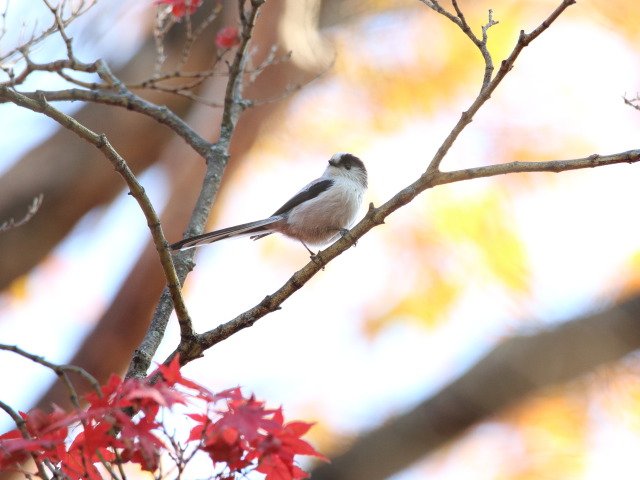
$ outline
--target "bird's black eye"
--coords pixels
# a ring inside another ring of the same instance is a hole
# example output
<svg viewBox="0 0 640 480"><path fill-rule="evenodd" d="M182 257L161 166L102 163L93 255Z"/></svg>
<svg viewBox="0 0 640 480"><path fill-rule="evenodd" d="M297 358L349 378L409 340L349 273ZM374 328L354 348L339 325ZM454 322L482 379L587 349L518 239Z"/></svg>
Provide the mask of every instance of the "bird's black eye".
<svg viewBox="0 0 640 480"><path fill-rule="evenodd" d="M349 162L345 162L347 163L344 163L345 168L348 170L352 169L351 168L351 164Z"/></svg>

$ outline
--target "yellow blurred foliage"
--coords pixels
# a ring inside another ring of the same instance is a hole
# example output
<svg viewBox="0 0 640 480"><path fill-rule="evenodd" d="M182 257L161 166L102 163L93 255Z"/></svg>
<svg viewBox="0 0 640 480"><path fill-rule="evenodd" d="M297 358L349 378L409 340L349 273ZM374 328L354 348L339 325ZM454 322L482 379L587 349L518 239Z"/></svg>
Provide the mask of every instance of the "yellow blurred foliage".
<svg viewBox="0 0 640 480"><path fill-rule="evenodd" d="M488 277L500 283L514 293L520 294L527 293L530 287L527 272L527 261L525 249L514 229L508 206L509 199L497 189L491 189L473 199L465 198L447 198L447 194L434 196L434 207L430 217L435 229L444 237L447 244L459 246L466 249L472 262L483 271L483 277Z"/></svg>
<svg viewBox="0 0 640 480"><path fill-rule="evenodd" d="M425 212L414 212L415 217L428 220L395 227L405 232L400 237L391 231L384 231L390 255L394 260L394 273L389 280L389 294L385 299L387 309L371 308L367 316L366 333L372 335L379 333L386 326L395 322L411 323L434 329L446 320L451 310L469 289L491 289L498 285L507 290L515 304L530 293L529 266L526 250L516 230L509 206L510 196L500 191L498 182L494 187L469 195L457 195L446 189L431 192L429 198L416 202ZM393 304L394 291L397 298Z"/></svg>
<svg viewBox="0 0 640 480"><path fill-rule="evenodd" d="M411 291L398 302L395 307L383 316L369 315L365 327L365 333L370 336L375 336L392 322L407 322L417 324L423 327L434 328L447 318L448 313L462 292L462 284L447 277L436 275L429 275L417 281L418 285L413 285Z"/></svg>
<svg viewBox="0 0 640 480"><path fill-rule="evenodd" d="M626 265L626 269L622 272L620 272L619 279L620 283L615 285L615 289L619 289L616 295L619 299L622 299L636 295L640 292L640 250L636 250L629 258Z"/></svg>
<svg viewBox="0 0 640 480"><path fill-rule="evenodd" d="M29 275L22 275L13 281L9 286L8 291L8 295L12 300L17 301L25 300L28 296Z"/></svg>
<svg viewBox="0 0 640 480"><path fill-rule="evenodd" d="M595 20L599 22L609 29L617 32L622 36L636 41L640 40L640 2L632 0L593 0L589 2L584 2L584 12L591 20Z"/></svg>
<svg viewBox="0 0 640 480"><path fill-rule="evenodd" d="M604 410L611 418L620 423L630 430L640 434L640 380L638 368L638 362L636 361L606 369L606 378L599 384L603 385L600 396Z"/></svg>

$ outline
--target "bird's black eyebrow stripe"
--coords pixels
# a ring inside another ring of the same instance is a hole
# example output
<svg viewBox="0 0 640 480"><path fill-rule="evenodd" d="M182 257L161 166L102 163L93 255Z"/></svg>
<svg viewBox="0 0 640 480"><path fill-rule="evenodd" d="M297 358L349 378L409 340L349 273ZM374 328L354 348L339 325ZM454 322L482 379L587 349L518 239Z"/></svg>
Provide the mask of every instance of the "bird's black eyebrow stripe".
<svg viewBox="0 0 640 480"><path fill-rule="evenodd" d="M341 160L346 163L348 163L352 165L358 165L361 169L365 170L364 164L361 159L352 154L346 153L344 155L343 153Z"/></svg>
<svg viewBox="0 0 640 480"><path fill-rule="evenodd" d="M326 179L313 184L308 188L300 192L293 197L275 212L274 212L272 216L279 215L286 213L295 207L306 201L311 200L330 188L334 184L334 180Z"/></svg>

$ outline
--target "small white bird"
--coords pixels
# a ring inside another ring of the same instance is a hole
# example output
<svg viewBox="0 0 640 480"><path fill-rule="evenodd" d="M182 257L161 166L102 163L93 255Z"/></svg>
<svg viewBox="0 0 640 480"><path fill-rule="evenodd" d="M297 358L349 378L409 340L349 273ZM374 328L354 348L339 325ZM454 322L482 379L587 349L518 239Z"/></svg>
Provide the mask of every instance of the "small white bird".
<svg viewBox="0 0 640 480"><path fill-rule="evenodd" d="M355 220L367 188L367 171L362 161L357 157L348 153L337 153L328 161L329 165L321 176L307 185L268 218L187 238L170 245L171 250L184 250L233 237L246 236L256 240L275 232L300 241L313 257L314 255L308 245L321 246L331 243L346 233Z"/></svg>

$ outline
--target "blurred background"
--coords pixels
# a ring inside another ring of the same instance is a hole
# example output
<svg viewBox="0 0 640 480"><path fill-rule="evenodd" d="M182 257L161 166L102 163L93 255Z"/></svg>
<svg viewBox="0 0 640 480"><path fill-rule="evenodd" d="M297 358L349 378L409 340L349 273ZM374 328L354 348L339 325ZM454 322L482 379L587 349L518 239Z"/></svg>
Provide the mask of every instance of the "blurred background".
<svg viewBox="0 0 640 480"><path fill-rule="evenodd" d="M318 422L309 437L320 452L332 457L348 449L351 441L435 395L513 335L534 335L595 311L604 311L638 294L640 261L640 169L632 164L556 174L523 174L467 181L430 190L397 212L311 280L278 311L217 346L185 368L185 375L215 391L239 385L273 405L284 405L286 417ZM292 50L292 60L271 66L247 90L247 96L261 101L242 118L233 141L231 161L209 225L211 230L265 217L322 170L333 153L347 150L363 159L369 171L368 202L380 205L420 175L460 115L478 94L484 70L481 55L457 27L416 0L321 1L268 0L255 35L257 63L275 43L281 53ZM78 364L104 380L109 372L123 373L149 322L164 282L143 216L119 177L97 151L42 116L5 103L0 106L0 221L22 217L34 196L44 193L43 207L28 224L0 235L0 343L14 344L54 362ZM515 67L452 148L441 168L451 170L498 163L578 158L639 148L640 112L623 103L640 91L640 3L623 0L597 0L575 4L520 55ZM639 359L634 352L565 383L541 388L412 464L393 478L560 479L638 478L636 454L640 448ZM200 187L203 164L173 132L137 114L112 107L73 103L62 107L95 131L102 132L135 170L159 212L169 241L179 240ZM257 243L238 239L201 248L185 287L187 303L199 333L212 328L257 304L309 261L306 250L294 242L272 235ZM103 0L71 26L78 57L86 62L105 57L123 81L135 83L153 71L153 2ZM489 30L489 47L496 65L512 51L520 30L531 31L561 2L557 0L460 0L460 5L478 35L490 8L499 23ZM2 400L19 410L66 400L47 370L14 355L0 351ZM169 106L209 140L217 138L220 110L180 97L146 91L145 98ZM7 11L0 51L9 50L30 28L50 21L46 9L12 1ZM209 61L216 28L234 24L232 0L210 33L197 44L191 66ZM61 79L37 74L20 90L67 88ZM40 62L64 56L63 44L54 38L32 54ZM213 103L222 99L224 79L217 78L202 86L199 94ZM162 362L177 344L179 332L174 318L156 360ZM181 49L180 36L166 38L170 54ZM278 101L270 100L313 79L306 87ZM1 414L2 431L12 428L8 416Z"/></svg>

